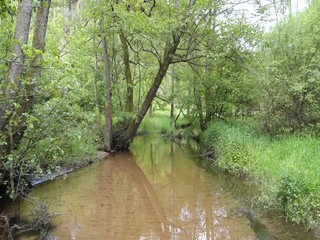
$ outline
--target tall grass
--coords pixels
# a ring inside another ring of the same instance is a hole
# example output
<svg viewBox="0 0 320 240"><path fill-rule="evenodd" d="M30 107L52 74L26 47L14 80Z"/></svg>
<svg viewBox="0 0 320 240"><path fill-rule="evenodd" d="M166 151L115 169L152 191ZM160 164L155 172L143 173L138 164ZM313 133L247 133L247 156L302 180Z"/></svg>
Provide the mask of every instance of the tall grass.
<svg viewBox="0 0 320 240"><path fill-rule="evenodd" d="M256 132L252 126L240 124L228 124L224 122L214 122L204 134L203 140L206 145L214 145L217 163L222 168L234 173L247 176L256 181L260 185L261 193L258 200L270 207L276 207L283 210L286 217L297 223L303 223L310 227L319 227L320 211L320 140L310 136L283 136L272 140L265 136Z"/></svg>

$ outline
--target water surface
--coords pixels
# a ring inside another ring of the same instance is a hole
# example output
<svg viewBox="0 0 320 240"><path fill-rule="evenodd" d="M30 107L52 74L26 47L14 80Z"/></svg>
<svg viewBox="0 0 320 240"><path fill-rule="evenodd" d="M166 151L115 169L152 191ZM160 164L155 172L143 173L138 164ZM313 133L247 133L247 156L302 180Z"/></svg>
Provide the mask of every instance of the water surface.
<svg viewBox="0 0 320 240"><path fill-rule="evenodd" d="M248 210L245 192L239 190L247 187L239 179L208 171L201 167L202 161L196 158L190 151L162 138L149 136L136 138L132 146L131 152L119 153L113 155L84 169L69 175L65 178L48 182L36 188L31 195L47 202L51 210L58 215L53 220L54 227L50 233L53 239L77 239L81 240L106 239L315 239L312 235L299 226L288 223L276 215L259 215ZM23 208L23 215L27 216L30 209L30 204L24 203ZM24 239L33 239L32 236Z"/></svg>

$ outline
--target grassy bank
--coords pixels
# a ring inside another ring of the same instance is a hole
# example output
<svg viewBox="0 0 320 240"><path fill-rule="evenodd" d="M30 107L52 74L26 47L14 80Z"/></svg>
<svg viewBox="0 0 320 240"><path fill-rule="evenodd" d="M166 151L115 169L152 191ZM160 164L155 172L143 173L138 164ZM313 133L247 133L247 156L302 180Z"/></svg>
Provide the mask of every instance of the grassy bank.
<svg viewBox="0 0 320 240"><path fill-rule="evenodd" d="M152 116L146 116L143 120L138 130L138 133L142 134L146 133L150 134L155 133L162 133L166 135L169 135L174 134L174 127L173 122L170 118L170 111L168 110L157 110L153 112ZM176 124L178 125L185 124L188 122L187 121L184 117L180 117L177 121Z"/></svg>
<svg viewBox="0 0 320 240"><path fill-rule="evenodd" d="M146 116L143 120L138 130L139 133L169 133L173 130L173 126L169 117L169 112L167 111L162 111L158 110L153 113L152 116Z"/></svg>
<svg viewBox="0 0 320 240"><path fill-rule="evenodd" d="M216 160L219 167L236 174L246 176L248 179L253 180L261 186L261 193L258 197L259 201L269 207L274 207L282 210L287 218L295 222L305 224L311 228L319 228L320 210L320 140L310 136L283 136L272 140L265 136L256 132L253 126L241 124L229 124L222 122L214 122L204 134L203 139L204 143L208 146L214 146Z"/></svg>

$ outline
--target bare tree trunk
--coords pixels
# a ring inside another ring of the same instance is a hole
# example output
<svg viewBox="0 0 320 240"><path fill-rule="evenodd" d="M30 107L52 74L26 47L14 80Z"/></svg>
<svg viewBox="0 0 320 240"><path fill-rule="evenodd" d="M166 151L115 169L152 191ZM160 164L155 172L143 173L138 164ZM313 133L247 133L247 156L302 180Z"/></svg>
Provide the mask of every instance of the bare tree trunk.
<svg viewBox="0 0 320 240"><path fill-rule="evenodd" d="M123 59L125 67L125 73L127 88L126 100L126 104L125 108L127 112L133 112L133 80L130 67L129 54L128 44L127 44L125 36L123 30L121 29L119 33L123 55Z"/></svg>
<svg viewBox="0 0 320 240"><path fill-rule="evenodd" d="M112 73L112 83L116 86L115 89L117 92L116 97L117 95L118 101L118 103L117 103L120 109L120 112L123 112L122 97L121 91L120 91L118 83L119 83L118 78L119 78L118 69L117 57L118 49L116 49L116 43L115 30L113 27L112 32L112 64L111 62L113 72Z"/></svg>
<svg viewBox="0 0 320 240"><path fill-rule="evenodd" d="M105 151L110 152L112 149L112 111L111 90L111 84L110 63L110 57L109 55L107 42L104 31L103 32L104 25L102 19L101 22L101 26L103 35L102 38L102 49L103 53L102 55L104 66L104 78L106 85L106 89L105 110L105 119L104 140L104 145Z"/></svg>
<svg viewBox="0 0 320 240"><path fill-rule="evenodd" d="M95 35L93 40L94 54L94 79L93 84L94 96L95 108L95 112L97 116L96 122L97 124L97 128L100 129L100 123L99 106L97 94L97 89L98 71L98 63L97 46L96 38ZM95 23L96 25L96 22Z"/></svg>

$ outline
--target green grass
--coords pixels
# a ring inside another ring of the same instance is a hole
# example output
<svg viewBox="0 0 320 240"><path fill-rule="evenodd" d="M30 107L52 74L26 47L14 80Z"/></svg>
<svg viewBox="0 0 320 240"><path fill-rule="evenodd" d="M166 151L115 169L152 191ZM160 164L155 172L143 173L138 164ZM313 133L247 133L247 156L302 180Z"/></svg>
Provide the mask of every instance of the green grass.
<svg viewBox="0 0 320 240"><path fill-rule="evenodd" d="M139 133L150 133L148 134L157 133L162 133L168 135L174 134L174 128L173 123L170 118L170 111L168 110L157 110L150 116L146 115L143 120L138 130ZM176 124L179 126L183 124L187 124L188 120L182 116L180 116L177 121ZM185 133L186 132L190 129L185 129Z"/></svg>
<svg viewBox="0 0 320 240"><path fill-rule="evenodd" d="M320 140L310 136L283 136L272 140L265 136L256 132L252 125L246 125L237 123L229 124L222 122L214 122L205 133L203 139L205 144L214 146L218 165L222 168L239 175L244 175L253 179L260 185L261 193L258 198L260 202L270 207L276 207L283 210L286 217L297 223L303 223L312 228L319 227L320 211Z"/></svg>
<svg viewBox="0 0 320 240"><path fill-rule="evenodd" d="M169 117L170 114L169 111L164 111L156 110L150 118L150 116L146 116L143 120L138 130L138 132L143 133L163 133L168 134L173 131L173 125Z"/></svg>

